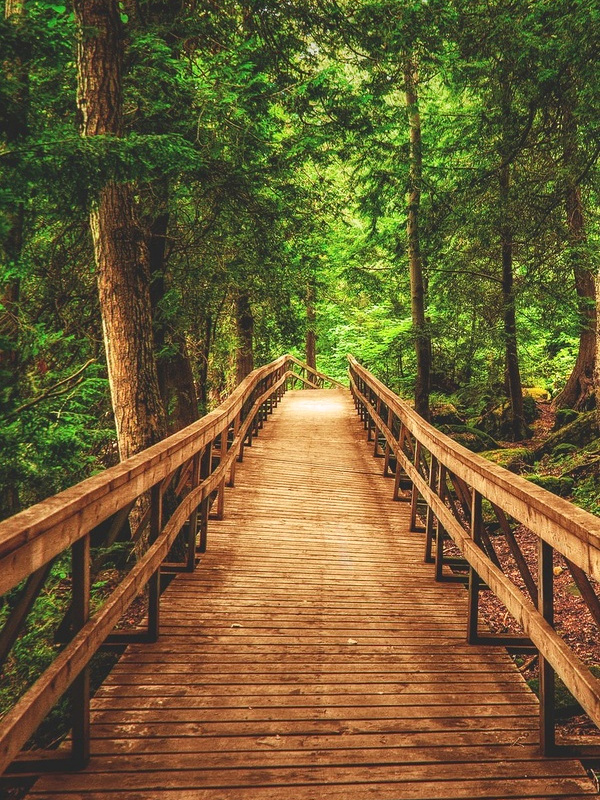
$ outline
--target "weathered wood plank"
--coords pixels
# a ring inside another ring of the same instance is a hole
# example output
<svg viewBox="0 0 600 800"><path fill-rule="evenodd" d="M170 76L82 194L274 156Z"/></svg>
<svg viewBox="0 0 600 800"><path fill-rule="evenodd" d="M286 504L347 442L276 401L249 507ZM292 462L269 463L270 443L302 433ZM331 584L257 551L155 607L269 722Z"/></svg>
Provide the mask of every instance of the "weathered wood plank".
<svg viewBox="0 0 600 800"><path fill-rule="evenodd" d="M576 761L540 759L537 740L537 702L502 649L467 646L464 631L466 592L459 586L435 585L429 567L421 565L422 537L408 533L408 508L390 501L390 483L379 477L379 465L360 441L364 432L349 414L348 396L338 391L289 392L238 467L235 491L226 490L226 519L211 523L208 550L195 573L178 575L164 595L162 637L156 644L130 646L94 700L91 764L80 774L44 777L30 795L42 800L209 800L351 800L541 798L594 796L594 786Z"/></svg>

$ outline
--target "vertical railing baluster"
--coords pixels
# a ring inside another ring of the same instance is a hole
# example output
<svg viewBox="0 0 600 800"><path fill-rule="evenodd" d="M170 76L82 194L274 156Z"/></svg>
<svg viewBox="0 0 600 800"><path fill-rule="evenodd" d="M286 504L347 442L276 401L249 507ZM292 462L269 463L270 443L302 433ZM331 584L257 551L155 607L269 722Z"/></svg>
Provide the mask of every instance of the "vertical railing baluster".
<svg viewBox="0 0 600 800"><path fill-rule="evenodd" d="M148 582L148 637L150 641L155 641L158 639L160 627L160 569L157 569ZM162 529L162 507L163 495L161 482L152 487L150 494L150 501L151 505L150 514L150 529L148 542L150 547L156 541Z"/></svg>
<svg viewBox="0 0 600 800"><path fill-rule="evenodd" d="M226 477L225 474L219 484L218 489L216 519L222 520L224 516L225 492ZM223 462L227 454L227 429L224 429L220 436L220 464Z"/></svg>
<svg viewBox="0 0 600 800"><path fill-rule="evenodd" d="M387 439L386 440L384 454L383 477L389 477L389 467L391 451L390 445ZM388 405L386 421L386 424L391 433L392 430L393 420L393 414L391 409Z"/></svg>
<svg viewBox="0 0 600 800"><path fill-rule="evenodd" d="M88 763L90 755L90 669L88 664L73 682L71 689L72 758L76 767L81 769ZM89 618L90 604L90 536L87 534L72 545L72 607L73 635L85 625Z"/></svg>
<svg viewBox="0 0 600 800"><path fill-rule="evenodd" d="M374 437L374 441L373 456L378 458L379 454L379 431L376 420L376 417L380 417L381 407L381 399L377 396L375 406L375 414L373 418Z"/></svg>
<svg viewBox="0 0 600 800"><path fill-rule="evenodd" d="M207 542L210 496L204 496L200 504L199 515L199 519L200 537L198 547L198 552L202 553L206 553ZM202 454L200 465L200 480L203 481L212 473L212 440L206 446Z"/></svg>
<svg viewBox="0 0 600 800"><path fill-rule="evenodd" d="M540 747L543 755L550 755L555 748L555 674L553 668L539 652L540 723ZM550 625L554 627L553 588L553 547L540 538L538 545L538 610Z"/></svg>
<svg viewBox="0 0 600 800"><path fill-rule="evenodd" d="M443 580L443 569L444 541L446 534L445 530L439 519L436 527L435 550L435 580L439 582ZM445 500L447 489L446 472L446 468L443 464L439 464L438 484L439 488L438 495L443 503Z"/></svg>
<svg viewBox="0 0 600 800"><path fill-rule="evenodd" d="M188 527L187 552L187 556L186 571L194 571L196 564L196 541L198 533L198 516L199 508L197 505L190 516ZM191 487L192 491L198 487L200 480L200 455L198 452L193 458L191 480Z"/></svg>
<svg viewBox="0 0 600 800"><path fill-rule="evenodd" d="M477 643L479 635L478 621L479 597L481 586L481 581L477 572L470 565L469 570L468 597L467 640L468 644L473 644ZM481 548L481 538L483 525L482 506L482 495L473 488L471 499L471 518L470 533L474 544Z"/></svg>
<svg viewBox="0 0 600 800"><path fill-rule="evenodd" d="M405 425L403 424L402 420L399 421L400 427L396 452L396 466L394 480L394 487L392 499L398 501L405 498L400 498L400 485L402 476L404 473L401 464L400 454L403 453L404 444L406 433Z"/></svg>
<svg viewBox="0 0 600 800"><path fill-rule="evenodd" d="M417 532L417 527L416 521L417 515L418 490L415 482L413 482L411 489L410 522L409 532ZM418 471L419 463L421 452L421 443L418 439L415 441L414 462L415 469Z"/></svg>
<svg viewBox="0 0 600 800"><path fill-rule="evenodd" d="M234 487L235 481L236 461L240 463L243 459L243 451L244 445L243 438L239 445L239 451L236 459L232 462L228 484L230 487ZM241 409L236 415L233 425L233 437L234 441L237 438L241 424Z"/></svg>
<svg viewBox="0 0 600 800"><path fill-rule="evenodd" d="M435 517L433 510L429 504L427 504L426 521L425 553L424 558L424 563L434 563L434 558L432 548L435 537ZM429 480L428 484L431 491L437 495L438 463L436 457L431 455L429 474Z"/></svg>

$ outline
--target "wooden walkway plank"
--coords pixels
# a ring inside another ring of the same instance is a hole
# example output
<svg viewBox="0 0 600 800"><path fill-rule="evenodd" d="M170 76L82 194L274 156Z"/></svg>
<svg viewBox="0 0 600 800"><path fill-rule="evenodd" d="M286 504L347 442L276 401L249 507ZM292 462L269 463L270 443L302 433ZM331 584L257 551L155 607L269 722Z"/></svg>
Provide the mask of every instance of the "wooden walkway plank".
<svg viewBox="0 0 600 800"><path fill-rule="evenodd" d="M392 483L380 477L381 462L372 458L348 394L340 390L306 390L287 394L237 468L235 489L227 489L225 520L210 522L208 550L195 574L179 574L163 596L161 639L155 644L130 646L93 701L91 765L78 774L44 776L29 794L38 800L340 800L476 800L571 798L596 795L593 784L578 761L540 758L537 745L538 704L504 650L466 645L466 592L459 585L434 583L431 565L422 564L423 536L408 533L408 507L391 501Z"/></svg>

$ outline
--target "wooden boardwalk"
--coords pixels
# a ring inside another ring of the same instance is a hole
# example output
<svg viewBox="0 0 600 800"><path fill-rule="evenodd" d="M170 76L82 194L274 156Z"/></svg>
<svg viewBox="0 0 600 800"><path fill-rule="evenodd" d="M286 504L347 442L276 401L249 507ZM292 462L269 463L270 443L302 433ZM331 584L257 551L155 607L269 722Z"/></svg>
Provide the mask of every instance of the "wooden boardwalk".
<svg viewBox="0 0 600 800"><path fill-rule="evenodd" d="M178 575L162 598L162 636L157 644L130 646L93 701L91 764L81 773L43 777L29 797L71 800L393 800L464 798L566 798L596 795L592 783L576 761L543 759L537 755L537 703L504 650L465 644L466 591L456 584L435 584L431 565L422 564L422 535L408 533L408 507L391 501L392 483L380 477L382 461L373 459L347 392L321 390L288 392L238 467L235 488L227 491L225 520L210 524L208 551L196 573Z"/></svg>

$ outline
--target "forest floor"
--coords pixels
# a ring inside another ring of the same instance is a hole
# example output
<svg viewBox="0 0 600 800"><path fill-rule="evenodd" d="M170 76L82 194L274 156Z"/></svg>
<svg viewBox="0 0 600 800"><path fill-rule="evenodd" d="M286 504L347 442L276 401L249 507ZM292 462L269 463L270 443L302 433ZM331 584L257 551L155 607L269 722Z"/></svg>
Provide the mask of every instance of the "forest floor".
<svg viewBox="0 0 600 800"><path fill-rule="evenodd" d="M600 677L600 631L578 589L565 560L558 554L554 556L554 607L555 629L584 663L589 666L596 677ZM600 731L583 711L559 679L556 686L557 738L565 740L576 738L580 741L584 738L600 745ZM521 627L492 592L484 590L480 597L480 611L482 619L492 632L519 635L523 634ZM532 438L518 442L498 442L502 446L508 448L525 448L533 452L545 442L554 429L556 416L549 402L537 401L538 417L533 424ZM515 537L533 576L537 580L537 559L538 537L522 526L514 528ZM508 577L526 593L521 575L510 553L505 536L496 536L494 540L494 546ZM516 657L516 662L525 679L536 692L539 679L538 656ZM545 474L561 474L561 466L544 463ZM596 582L591 581L598 595L600 588Z"/></svg>

